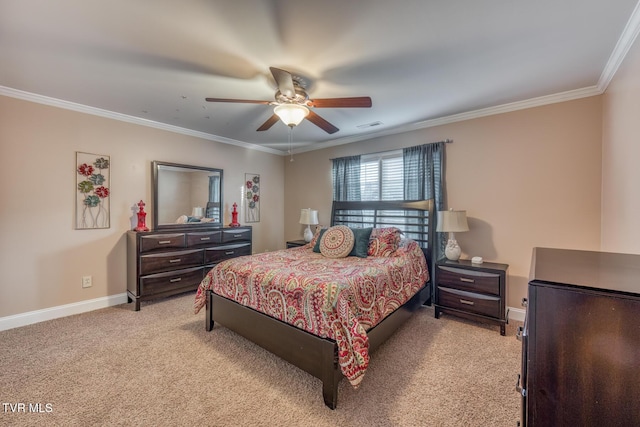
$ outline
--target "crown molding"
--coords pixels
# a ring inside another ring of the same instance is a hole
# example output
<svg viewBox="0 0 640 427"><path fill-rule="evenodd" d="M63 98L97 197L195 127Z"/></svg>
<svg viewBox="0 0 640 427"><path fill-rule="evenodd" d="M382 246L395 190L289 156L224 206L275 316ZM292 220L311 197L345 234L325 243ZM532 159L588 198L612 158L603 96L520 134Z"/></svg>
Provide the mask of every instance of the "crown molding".
<svg viewBox="0 0 640 427"><path fill-rule="evenodd" d="M569 101L592 96L601 95L602 93L597 86L588 87L530 99L476 110L472 111L418 122L372 133L337 139L325 142L312 146L295 149L294 154L332 147L364 140L368 140L380 137L398 134L442 125L510 112L557 103Z"/></svg>
<svg viewBox="0 0 640 427"><path fill-rule="evenodd" d="M588 87L530 99L427 120L379 131L331 140L320 143L315 143L293 150L292 153L301 153L397 134L493 115L599 95L604 93L640 32L640 2L637 3L602 73L596 86ZM274 149L202 132L192 130L97 108L5 87L0 86L0 94L15 98L98 116L168 131L253 150L265 152L286 157L289 153Z"/></svg>
<svg viewBox="0 0 640 427"><path fill-rule="evenodd" d="M604 93L637 37L640 32L640 2L638 2L627 23L599 79L597 86L601 93Z"/></svg>
<svg viewBox="0 0 640 427"><path fill-rule="evenodd" d="M278 155L287 155L282 151L223 137L167 124L98 108L23 91L7 87L0 86L0 95L6 96L46 105L116 120L158 129L221 143L238 146L247 149L256 150Z"/></svg>

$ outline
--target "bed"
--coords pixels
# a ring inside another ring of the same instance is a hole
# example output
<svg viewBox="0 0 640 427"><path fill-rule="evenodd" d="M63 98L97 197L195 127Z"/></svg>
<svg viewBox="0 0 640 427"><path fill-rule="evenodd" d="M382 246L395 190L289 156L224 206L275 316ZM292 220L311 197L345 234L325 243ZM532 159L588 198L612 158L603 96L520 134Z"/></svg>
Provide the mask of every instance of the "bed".
<svg viewBox="0 0 640 427"><path fill-rule="evenodd" d="M317 231L311 243L300 247L236 258L222 262L210 271L200 285L194 304L195 313L206 306L206 331L212 331L215 322L241 335L321 380L324 403L331 409L337 408L338 383L345 376L355 388L362 382L369 360L369 355L389 337L423 304L431 304L433 293L430 278L433 272L434 248L433 200L414 201L334 202L332 208L331 230L347 227L356 233L356 243L362 251L362 231L373 229L372 235L365 236L369 256L337 256L318 250L322 234ZM396 247L389 249L384 243L390 235L397 235Z"/></svg>

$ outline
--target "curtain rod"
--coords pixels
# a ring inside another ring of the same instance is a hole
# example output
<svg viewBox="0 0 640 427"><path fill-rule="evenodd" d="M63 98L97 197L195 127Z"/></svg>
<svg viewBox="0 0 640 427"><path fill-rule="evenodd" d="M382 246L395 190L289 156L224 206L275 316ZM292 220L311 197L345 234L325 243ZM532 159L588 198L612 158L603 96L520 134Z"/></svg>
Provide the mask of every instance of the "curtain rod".
<svg viewBox="0 0 640 427"><path fill-rule="evenodd" d="M408 147L403 147L405 148L401 148L389 150L379 151L370 153L362 154L365 156L373 155L381 153L390 152L400 150L402 150ZM455 142L451 139L445 139L445 140L433 142L434 143L420 144L423 145L432 144L436 144L442 142L447 144ZM332 158L328 160L334 160L339 158ZM351 157L349 156L341 156L344 157Z"/></svg>

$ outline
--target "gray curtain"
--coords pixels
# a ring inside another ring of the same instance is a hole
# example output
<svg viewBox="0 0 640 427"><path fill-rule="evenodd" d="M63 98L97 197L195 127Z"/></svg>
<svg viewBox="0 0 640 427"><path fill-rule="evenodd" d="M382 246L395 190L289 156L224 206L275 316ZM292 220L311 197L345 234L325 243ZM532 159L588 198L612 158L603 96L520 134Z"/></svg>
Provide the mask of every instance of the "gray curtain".
<svg viewBox="0 0 640 427"><path fill-rule="evenodd" d="M221 221L220 191L220 176L209 176L209 200L207 203L205 217L210 218L215 218Z"/></svg>
<svg viewBox="0 0 640 427"><path fill-rule="evenodd" d="M360 155L341 158L333 159L333 166L332 170L333 182L333 201L361 201L360 178ZM363 227L363 211L345 211L340 219L345 225L355 227Z"/></svg>
<svg viewBox="0 0 640 427"><path fill-rule="evenodd" d="M419 200L434 199L434 211L439 211L444 210L444 164L445 142L440 142L405 148L403 152L404 184L404 196L405 200ZM446 243L446 239L443 233L436 233L435 237L437 254L438 259L443 254ZM436 215L429 222L431 227L436 227Z"/></svg>
<svg viewBox="0 0 640 427"><path fill-rule="evenodd" d="M340 201L359 201L361 198L360 183L360 155L333 159L332 175L333 179L333 200Z"/></svg>

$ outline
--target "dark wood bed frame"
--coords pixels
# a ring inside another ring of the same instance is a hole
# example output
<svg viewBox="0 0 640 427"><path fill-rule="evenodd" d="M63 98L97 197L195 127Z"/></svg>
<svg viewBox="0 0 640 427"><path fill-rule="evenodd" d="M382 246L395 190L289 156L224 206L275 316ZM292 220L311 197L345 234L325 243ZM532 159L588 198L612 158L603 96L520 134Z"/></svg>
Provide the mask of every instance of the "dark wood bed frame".
<svg viewBox="0 0 640 427"><path fill-rule="evenodd" d="M335 409L337 404L338 385L343 376L338 363L338 347L334 340L322 338L235 302L209 291L206 295L206 330L211 331L217 322L321 380L324 402L330 409ZM347 225L353 227L398 227L409 237L418 242L423 249L431 277L433 277L433 263L435 252L434 237L435 233L434 209L432 200L419 201L333 202L331 225ZM431 279L407 302L367 332L370 354L388 338L423 304L431 305L434 293Z"/></svg>

